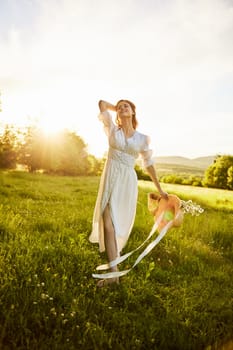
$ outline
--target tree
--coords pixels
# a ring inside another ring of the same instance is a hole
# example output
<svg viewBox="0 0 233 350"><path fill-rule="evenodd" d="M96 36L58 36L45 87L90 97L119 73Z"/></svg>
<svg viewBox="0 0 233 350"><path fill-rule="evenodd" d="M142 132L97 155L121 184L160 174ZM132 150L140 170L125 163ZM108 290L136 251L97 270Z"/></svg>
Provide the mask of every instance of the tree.
<svg viewBox="0 0 233 350"><path fill-rule="evenodd" d="M2 135L0 137L0 168L5 169L13 169L16 167L17 155L17 136L15 131L13 127L8 125L6 125Z"/></svg>
<svg viewBox="0 0 233 350"><path fill-rule="evenodd" d="M19 163L24 165L28 168L29 172L34 172L37 170L42 169L42 159L44 140L41 130L35 126L28 126L25 133L24 134L24 139L19 150Z"/></svg>
<svg viewBox="0 0 233 350"><path fill-rule="evenodd" d="M29 171L33 172L40 169L50 173L58 173L64 175L82 175L86 174L90 165L85 144L81 137L72 132L65 130L51 137L46 136L40 129L35 126L29 126L24 135L24 140L20 149L20 157L19 157L21 164L26 165Z"/></svg>
<svg viewBox="0 0 233 350"><path fill-rule="evenodd" d="M231 166L228 168L227 175L227 184L229 189L232 190L233 190L233 166Z"/></svg>
<svg viewBox="0 0 233 350"><path fill-rule="evenodd" d="M87 173L87 175L93 175L100 176L103 170L105 162L105 158L98 159L93 155L89 154L88 157L89 167Z"/></svg>
<svg viewBox="0 0 233 350"><path fill-rule="evenodd" d="M57 152L56 157L57 161L56 172L60 173L64 175L82 175L87 174L90 164L88 160L88 154L86 149L86 145L82 139L82 138L77 135L73 132L65 130L60 134L59 141L60 145L57 148L59 155Z"/></svg>
<svg viewBox="0 0 233 350"><path fill-rule="evenodd" d="M225 189L232 189L232 172L231 168L233 167L233 156L228 155L224 155L222 156L218 155L213 164L208 167L205 173L205 176L203 181L203 185L207 187L211 187Z"/></svg>

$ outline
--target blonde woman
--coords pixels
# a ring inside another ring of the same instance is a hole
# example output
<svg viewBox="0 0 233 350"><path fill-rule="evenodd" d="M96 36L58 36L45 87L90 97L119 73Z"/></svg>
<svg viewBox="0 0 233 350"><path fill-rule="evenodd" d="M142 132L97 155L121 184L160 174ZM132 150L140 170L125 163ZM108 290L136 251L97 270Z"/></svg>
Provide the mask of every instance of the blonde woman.
<svg viewBox="0 0 233 350"><path fill-rule="evenodd" d="M106 251L109 262L115 260L119 255L126 244L132 229L135 218L138 193L137 175L134 169L136 159L141 156L143 164L161 197L167 199L168 197L167 193L163 191L157 178L156 171L154 167L154 161L152 157L152 151L149 146L150 141L148 136L137 131L136 107L130 100L120 100L114 105L106 101L100 100L99 105L100 112L99 117L103 124L108 140L109 147L108 154L104 169L101 178L94 212L92 233L89 238L92 243L99 243L100 252ZM105 284L114 283L119 283L118 278L98 280L97 286L102 288ZM114 124L110 111L116 112L116 119ZM115 265L111 270L116 271L119 269Z"/></svg>

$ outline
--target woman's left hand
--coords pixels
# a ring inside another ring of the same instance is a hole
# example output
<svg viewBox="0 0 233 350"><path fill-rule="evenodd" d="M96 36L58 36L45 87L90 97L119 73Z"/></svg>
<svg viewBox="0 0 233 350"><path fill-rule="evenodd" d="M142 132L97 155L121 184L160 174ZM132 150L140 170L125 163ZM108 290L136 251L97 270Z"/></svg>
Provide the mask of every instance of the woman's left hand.
<svg viewBox="0 0 233 350"><path fill-rule="evenodd" d="M160 192L161 197L167 200L168 198L168 193L163 191Z"/></svg>

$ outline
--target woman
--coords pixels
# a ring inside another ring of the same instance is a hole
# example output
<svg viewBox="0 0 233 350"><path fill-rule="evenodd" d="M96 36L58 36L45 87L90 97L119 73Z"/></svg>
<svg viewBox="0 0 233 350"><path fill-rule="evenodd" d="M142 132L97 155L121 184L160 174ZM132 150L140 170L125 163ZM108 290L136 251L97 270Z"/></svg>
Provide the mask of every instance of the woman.
<svg viewBox="0 0 233 350"><path fill-rule="evenodd" d="M89 238L92 243L99 243L100 252L106 251L109 262L114 260L119 256L121 251L126 244L134 223L135 218L138 192L136 171L134 169L136 159L141 156L144 167L147 171L161 196L166 199L168 195L161 188L153 164L152 151L149 147L149 137L137 131L136 107L130 100L119 100L115 106L108 102L100 100L99 105L100 112L99 118L103 123L105 131L108 137L109 148L108 155L101 178L94 212L93 223L93 229ZM101 280L96 284L101 287L108 283L119 282L118 278ZM112 120L109 110L116 113L116 125ZM117 271L117 266L113 266L110 271Z"/></svg>

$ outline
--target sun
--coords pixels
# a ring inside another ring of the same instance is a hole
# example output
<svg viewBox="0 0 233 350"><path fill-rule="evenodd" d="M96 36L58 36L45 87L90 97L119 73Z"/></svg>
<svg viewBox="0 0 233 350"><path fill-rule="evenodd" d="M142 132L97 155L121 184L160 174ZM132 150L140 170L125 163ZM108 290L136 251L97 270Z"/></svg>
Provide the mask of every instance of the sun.
<svg viewBox="0 0 233 350"><path fill-rule="evenodd" d="M44 119L39 119L38 122L38 127L48 136L53 136L57 134L66 128L64 124L53 118L50 119L48 118Z"/></svg>

